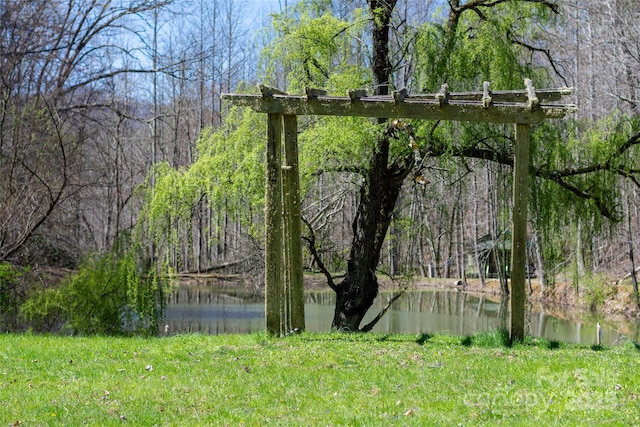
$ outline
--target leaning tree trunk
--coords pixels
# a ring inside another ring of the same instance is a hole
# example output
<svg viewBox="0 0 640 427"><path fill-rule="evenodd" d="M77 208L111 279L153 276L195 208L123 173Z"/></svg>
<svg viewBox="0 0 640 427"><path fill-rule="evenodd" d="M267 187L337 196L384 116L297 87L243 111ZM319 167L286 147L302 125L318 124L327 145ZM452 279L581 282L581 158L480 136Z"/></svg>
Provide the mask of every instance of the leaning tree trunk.
<svg viewBox="0 0 640 427"><path fill-rule="evenodd" d="M378 284L375 272L379 261L383 243L392 218L392 214L408 169L406 165L399 167L387 167L389 144L389 136L383 135L378 142L378 149L372 158L368 174L360 191L360 198L353 224L353 238L345 278L337 287L336 305L332 328L340 330L357 331L365 314L372 305L378 293Z"/></svg>
<svg viewBox="0 0 640 427"><path fill-rule="evenodd" d="M345 278L336 288L336 305L332 328L338 330L357 331L362 320L378 293L378 284L375 271L379 262L382 246L392 217L392 213L404 179L411 167L406 163L389 165L389 144L391 136L385 133L378 140L362 185L357 212L352 224L353 230L353 238ZM373 52L372 69L376 95L388 95L392 67L389 56L389 25L396 0L369 0L369 5L373 20Z"/></svg>

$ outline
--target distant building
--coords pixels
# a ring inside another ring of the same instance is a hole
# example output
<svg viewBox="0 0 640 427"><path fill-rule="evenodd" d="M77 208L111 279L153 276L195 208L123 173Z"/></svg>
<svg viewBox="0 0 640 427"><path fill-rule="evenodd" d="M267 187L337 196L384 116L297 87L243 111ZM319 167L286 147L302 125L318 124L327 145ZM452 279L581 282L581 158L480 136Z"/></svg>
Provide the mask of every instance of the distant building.
<svg viewBox="0 0 640 427"><path fill-rule="evenodd" d="M499 277L499 271L505 271L506 277L510 277L511 257L511 250L512 246L511 237L511 233L507 231L501 234L496 241L491 234L487 234L477 239L477 244L472 243L465 246L466 264L466 269L467 277L479 277L476 260L476 252L478 259L478 263L484 274L484 278L495 278ZM530 274L530 277L535 277L535 267L530 261L527 270ZM527 254L529 251L529 243L527 240Z"/></svg>

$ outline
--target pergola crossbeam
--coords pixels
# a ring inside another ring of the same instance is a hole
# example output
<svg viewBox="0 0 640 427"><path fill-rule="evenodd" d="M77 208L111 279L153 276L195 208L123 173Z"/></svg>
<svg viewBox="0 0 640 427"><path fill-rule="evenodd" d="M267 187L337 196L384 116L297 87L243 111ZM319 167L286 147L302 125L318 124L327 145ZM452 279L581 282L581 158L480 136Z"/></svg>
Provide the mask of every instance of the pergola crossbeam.
<svg viewBox="0 0 640 427"><path fill-rule="evenodd" d="M410 95L405 90L397 91L388 96L366 96L366 92L360 90L350 91L348 96L329 96L317 89L309 89L306 95L289 95L282 92L261 86L262 95L244 94L223 94L222 97L231 101L236 105L249 107L258 112L271 114L292 115L322 115L435 120L445 120L496 123L512 123L537 124L544 120L562 118L568 113L578 111L574 104L561 105L550 103L564 95L571 93L572 89L566 88L533 92L532 88L519 91L496 91L488 95L488 91L451 93L444 84L438 94Z"/></svg>

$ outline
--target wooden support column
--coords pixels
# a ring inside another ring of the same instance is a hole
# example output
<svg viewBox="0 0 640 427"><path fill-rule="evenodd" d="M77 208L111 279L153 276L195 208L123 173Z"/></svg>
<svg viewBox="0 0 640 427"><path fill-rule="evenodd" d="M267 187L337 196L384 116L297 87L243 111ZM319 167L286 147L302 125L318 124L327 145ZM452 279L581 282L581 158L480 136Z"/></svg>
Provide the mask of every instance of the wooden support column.
<svg viewBox="0 0 640 427"><path fill-rule="evenodd" d="M284 145L283 188L284 231L285 260L285 285L287 332L296 330L301 331L305 329L304 306L301 219L297 129L297 117L293 115L284 115Z"/></svg>
<svg viewBox="0 0 640 427"><path fill-rule="evenodd" d="M267 334L280 335L284 333L283 322L284 283L282 271L283 265L283 223L282 200L282 116L278 114L267 114L267 128L265 208L265 313Z"/></svg>
<svg viewBox="0 0 640 427"><path fill-rule="evenodd" d="M524 340L525 331L525 288L527 267L526 262L526 247L528 196L529 154L529 145L530 124L515 124L515 133L513 188L512 240L511 277L511 327L510 338L512 342Z"/></svg>

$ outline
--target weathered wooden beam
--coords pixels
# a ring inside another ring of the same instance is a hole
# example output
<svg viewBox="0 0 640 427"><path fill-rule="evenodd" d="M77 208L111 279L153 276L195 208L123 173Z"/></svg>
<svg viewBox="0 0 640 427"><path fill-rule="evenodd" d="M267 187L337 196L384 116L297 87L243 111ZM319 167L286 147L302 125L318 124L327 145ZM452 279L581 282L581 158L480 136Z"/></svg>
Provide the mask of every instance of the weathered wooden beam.
<svg viewBox="0 0 640 427"><path fill-rule="evenodd" d="M278 114L267 114L267 132L265 202L265 313L267 333L273 335L281 335L286 332L283 327L283 300L284 296L283 257L282 179L282 171L281 167L282 161L282 116Z"/></svg>
<svg viewBox="0 0 640 427"><path fill-rule="evenodd" d="M528 201L529 145L530 125L518 123L515 127L514 165L513 180L512 242L511 267L511 329L510 333L511 341L523 341L525 333L525 290L527 265L526 258L527 217Z"/></svg>
<svg viewBox="0 0 640 427"><path fill-rule="evenodd" d="M223 94L223 99L228 100L235 105L249 107L258 112L287 115L316 115L355 116L379 118L393 117L411 119L467 121L479 122L536 124L546 119L559 118L578 110L572 105L549 105L541 104L539 109L531 111L525 99L523 103L511 104L497 102L493 93L493 106L485 109L481 101L453 101L449 96L449 103L441 106L438 101L411 97L404 98L404 102L396 103L390 98L370 97L357 98L341 97L328 97L309 99L305 96L287 96L275 95L271 97L264 97L257 95Z"/></svg>
<svg viewBox="0 0 640 427"><path fill-rule="evenodd" d="M303 269L300 192L297 129L297 116L283 116L284 138L283 196L285 262L285 275L287 306L287 332L294 331L303 331L305 327Z"/></svg>
<svg viewBox="0 0 640 427"><path fill-rule="evenodd" d="M529 96L529 91L525 88L524 90L507 90L491 91L490 94L494 102L505 102L524 103L528 102ZM542 89L535 89L535 95L541 104L560 101L563 96L571 95L574 91L574 87L560 87L562 88ZM451 101L482 101L485 96L485 92L484 91L448 92L447 98ZM275 88L263 85L259 85L262 96L271 96L276 95L287 96L287 93ZM417 100L424 99L435 99L439 93L428 93L408 95L405 97ZM360 89L348 91L348 96L353 99L366 98L367 96L366 90ZM378 99L384 99L385 96L377 96ZM488 82L484 82L482 86L490 84ZM394 99L390 96L385 97L390 100ZM228 95L234 94L223 94L223 98ZM311 89L320 91L322 89Z"/></svg>

